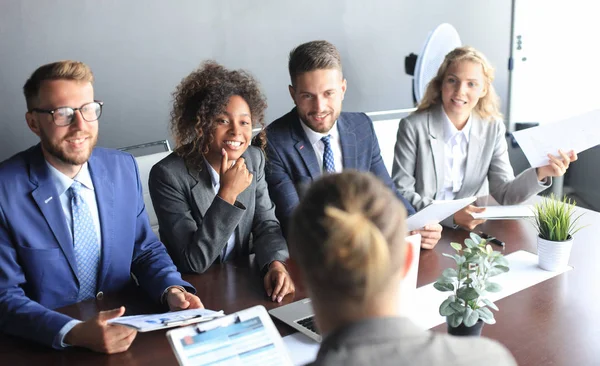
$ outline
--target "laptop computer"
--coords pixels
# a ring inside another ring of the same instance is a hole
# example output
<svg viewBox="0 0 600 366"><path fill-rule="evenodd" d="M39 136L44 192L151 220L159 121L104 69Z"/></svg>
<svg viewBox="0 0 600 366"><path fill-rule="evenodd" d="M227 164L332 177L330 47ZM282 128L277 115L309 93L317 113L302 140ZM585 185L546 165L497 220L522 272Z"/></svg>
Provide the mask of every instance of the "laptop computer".
<svg viewBox="0 0 600 366"><path fill-rule="evenodd" d="M292 361L280 335L268 314L263 306L256 306L210 321L168 331L166 335L178 361L180 366L240 364L246 365L289 366L293 365Z"/></svg>
<svg viewBox="0 0 600 366"><path fill-rule="evenodd" d="M281 321L316 341L321 343L322 337L314 322L314 314L310 299L306 298L295 302L269 310L269 314L275 318ZM413 255L413 260L411 266L401 284L399 311L402 316L409 316L414 310L412 304L412 300L416 291L420 250L421 234L416 234L406 238L407 245L410 245Z"/></svg>

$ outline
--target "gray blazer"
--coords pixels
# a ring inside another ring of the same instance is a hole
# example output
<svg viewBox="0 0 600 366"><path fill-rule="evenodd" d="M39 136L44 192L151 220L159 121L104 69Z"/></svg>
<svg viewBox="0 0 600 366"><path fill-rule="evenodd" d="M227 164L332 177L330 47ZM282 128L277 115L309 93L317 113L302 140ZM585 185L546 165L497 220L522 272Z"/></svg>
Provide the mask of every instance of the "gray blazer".
<svg viewBox="0 0 600 366"><path fill-rule="evenodd" d="M400 121L397 136L392 172L392 178L401 194L418 210L429 204L443 187L445 158L444 145L444 118L442 105L435 105L428 110L414 113ZM473 114L471 120L472 124L467 151L467 158L465 174L461 189L456 194L456 199L472 196L485 196L491 194L501 205L517 204L549 187L552 181L549 177L544 185L538 181L535 169L527 169L515 178L513 170L509 160L505 135L505 127L503 121L486 121Z"/></svg>
<svg viewBox="0 0 600 366"><path fill-rule="evenodd" d="M253 175L252 184L238 196L233 206L216 195L213 189L210 174L205 166L200 170L188 167L183 159L174 152L156 164L151 170L149 180L149 190L159 223L159 234L174 262L181 272L203 273L216 261L221 261L221 254L232 233L236 232L234 256L247 256L252 252L256 253L256 261L262 270L273 261L285 261L289 256L285 240L282 235L279 223L274 214L274 206L269 197L264 171L265 159L261 150L251 145L243 155L248 169Z"/></svg>
<svg viewBox="0 0 600 366"><path fill-rule="evenodd" d="M439 365L470 366L475 365L498 366L511 366L517 364L510 353L500 343L481 337L456 337L441 333L421 330L409 320L404 318L372 318L355 323L335 331L324 338L316 359L311 365L344 366L372 365L385 366L389 365L434 366Z"/></svg>

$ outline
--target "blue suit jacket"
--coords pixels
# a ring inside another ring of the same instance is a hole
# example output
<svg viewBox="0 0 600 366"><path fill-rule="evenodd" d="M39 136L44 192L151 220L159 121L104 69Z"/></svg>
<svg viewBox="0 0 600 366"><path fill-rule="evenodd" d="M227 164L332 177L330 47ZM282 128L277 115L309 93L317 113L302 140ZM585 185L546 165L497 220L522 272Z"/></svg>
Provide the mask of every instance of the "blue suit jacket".
<svg viewBox="0 0 600 366"><path fill-rule="evenodd" d="M79 286L72 240L60 202L39 144L12 157L0 165L0 330L5 333L30 339L50 346L58 332L72 318L51 310L76 302ZM102 240L102 254L97 291L113 292L121 289L132 281L130 273L135 275L141 287L157 302L168 285L179 285L193 290L190 284L182 280L166 251L151 229L144 204L137 166L132 156L118 151L96 148L89 159L88 163L97 198Z"/></svg>
<svg viewBox="0 0 600 366"><path fill-rule="evenodd" d="M276 206L276 214L286 235L289 217L299 201L298 191L302 192L308 185L322 174L313 148L300 124L296 107L288 113L270 124L266 129L267 137L267 160L265 169L266 179L268 183L270 196ZM397 190L383 162L378 142L371 119L363 113L354 113L342 112L337 121L341 144L343 163L343 168L371 172L382 180L389 188L393 190L405 206L409 215L416 212L410 204Z"/></svg>

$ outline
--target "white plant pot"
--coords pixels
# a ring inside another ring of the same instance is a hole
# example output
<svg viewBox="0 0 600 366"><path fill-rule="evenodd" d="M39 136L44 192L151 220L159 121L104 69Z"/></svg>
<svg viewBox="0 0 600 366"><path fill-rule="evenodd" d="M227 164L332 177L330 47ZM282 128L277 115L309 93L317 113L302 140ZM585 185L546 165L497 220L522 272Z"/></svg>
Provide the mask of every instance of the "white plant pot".
<svg viewBox="0 0 600 366"><path fill-rule="evenodd" d="M539 237L537 238L538 256L538 264L540 268L549 271L560 271L567 267L573 242L573 238L566 241L559 242L546 240Z"/></svg>

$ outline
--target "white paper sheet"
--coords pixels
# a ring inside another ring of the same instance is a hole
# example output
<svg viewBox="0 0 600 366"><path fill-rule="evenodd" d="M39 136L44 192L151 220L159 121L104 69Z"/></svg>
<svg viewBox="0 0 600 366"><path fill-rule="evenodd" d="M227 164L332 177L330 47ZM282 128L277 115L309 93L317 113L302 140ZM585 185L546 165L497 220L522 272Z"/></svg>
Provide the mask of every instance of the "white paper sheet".
<svg viewBox="0 0 600 366"><path fill-rule="evenodd" d="M517 219L527 217L534 217L533 209L533 205L508 205L506 206L487 206L485 211L480 213L472 213L473 219Z"/></svg>
<svg viewBox="0 0 600 366"><path fill-rule="evenodd" d="M407 226L409 231L420 229L426 225L431 224L436 224L440 222L464 207L476 200L476 197L468 197L463 199L451 200L435 200L429 205L425 207L407 219Z"/></svg>
<svg viewBox="0 0 600 366"><path fill-rule="evenodd" d="M537 266L537 255L521 250L504 256L510 263L510 271L491 279L503 287L502 291L489 294L488 298L492 301L496 301L573 269L572 267L567 267L564 271L558 272L544 271ZM439 305L447 298L450 293L436 290L432 283L417 289L411 309L412 314L408 314L410 319L423 329L429 329L445 322L445 318L439 315ZM303 365L314 360L318 352L319 344L301 333L295 333L283 338L285 344L295 365ZM401 313L407 314L406 308Z"/></svg>
<svg viewBox="0 0 600 366"><path fill-rule="evenodd" d="M223 316L223 311L216 311L205 309L191 309L157 314L142 315L124 316L108 320L108 323L120 324L126 326L137 329L140 333L160 329L166 329L174 327L208 321Z"/></svg>
<svg viewBox="0 0 600 366"><path fill-rule="evenodd" d="M578 153L600 144L600 110L595 110L557 122L539 125L541 126L513 132L513 136L519 144L527 159L532 167L540 167L548 164L549 160L546 154L558 155L558 150L561 149L566 152L570 150L574 150Z"/></svg>

